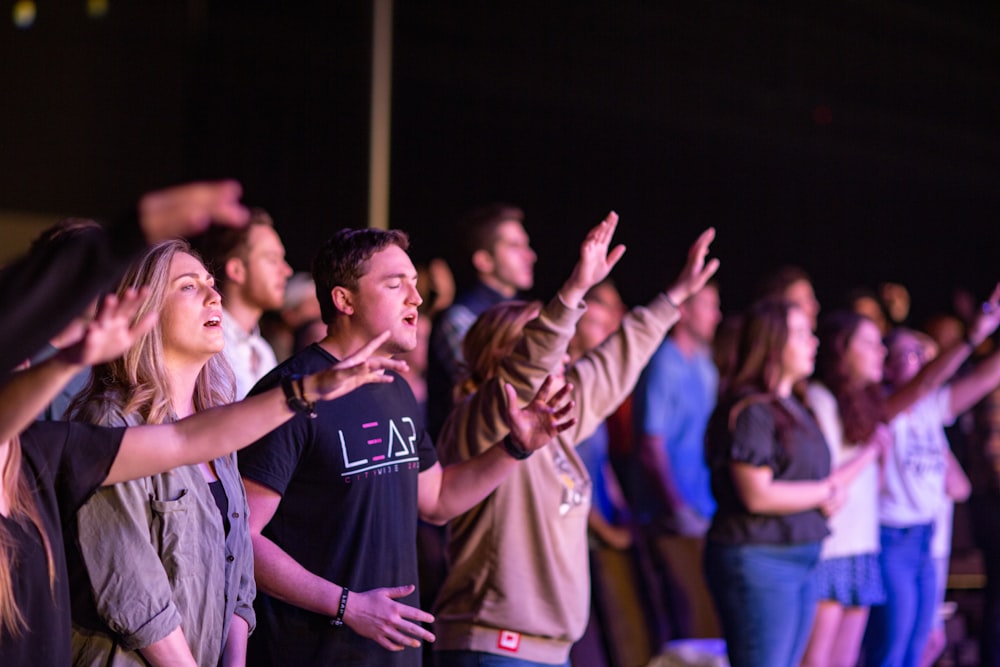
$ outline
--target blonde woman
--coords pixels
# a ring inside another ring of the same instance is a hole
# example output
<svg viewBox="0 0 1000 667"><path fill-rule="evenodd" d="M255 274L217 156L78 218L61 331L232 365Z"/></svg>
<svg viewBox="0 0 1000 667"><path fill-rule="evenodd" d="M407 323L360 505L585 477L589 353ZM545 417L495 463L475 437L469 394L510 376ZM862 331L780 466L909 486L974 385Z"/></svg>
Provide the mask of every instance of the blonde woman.
<svg viewBox="0 0 1000 667"><path fill-rule="evenodd" d="M120 355L155 322L152 313L136 321L135 314L143 300L133 291L120 299L109 297L79 341L38 366L14 374L0 384L0 619L0 665L65 665L70 663L70 599L62 528L97 487L146 476L175 467L215 459L246 445L293 417L299 400L306 403L339 397L366 383L392 381L382 370L401 370L406 365L384 358L368 358L388 338L384 333L334 367L306 376L293 390L293 402L280 387L237 404L208 410L171 424L125 428L108 428L70 422L34 422L35 417L70 379L85 366L103 363Z"/></svg>
<svg viewBox="0 0 1000 667"><path fill-rule="evenodd" d="M191 465L102 489L77 512L80 570L73 573L74 622L73 649L75 665L216 664L239 664L244 660L248 632L253 628L253 558L247 527L247 503L233 453L210 462ZM129 269L118 290L147 288L149 296L139 312L159 312L159 323L122 357L95 369L93 380L71 409L73 419L108 426L168 423L235 399L234 377L221 352L224 344L220 298L212 277L184 240L171 240L156 245Z"/></svg>

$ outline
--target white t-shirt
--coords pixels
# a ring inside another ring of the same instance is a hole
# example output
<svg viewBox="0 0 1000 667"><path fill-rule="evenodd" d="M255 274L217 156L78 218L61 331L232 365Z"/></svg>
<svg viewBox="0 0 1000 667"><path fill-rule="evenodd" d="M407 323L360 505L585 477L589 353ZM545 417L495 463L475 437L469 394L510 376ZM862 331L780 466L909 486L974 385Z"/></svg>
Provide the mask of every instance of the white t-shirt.
<svg viewBox="0 0 1000 667"><path fill-rule="evenodd" d="M830 535L822 542L821 559L828 559L880 552L879 522L878 515L879 470L877 464L873 463L864 468L847 489L847 498L843 507L828 520ZM860 446L843 443L843 428L836 400L830 391L822 384L814 382L807 387L807 400L823 433L831 452L831 468L835 469L860 453Z"/></svg>
<svg viewBox="0 0 1000 667"><path fill-rule="evenodd" d="M893 444L887 457L884 483L879 499L879 519L884 526L904 527L933 522L946 498L945 481L949 445L943 428L954 421L950 404L950 387L943 387L920 400L907 411L901 413L889 423L893 437Z"/></svg>
<svg viewBox="0 0 1000 667"><path fill-rule="evenodd" d="M259 380L277 365L275 354L268 342L261 336L259 328L255 327L249 334L242 330L228 311L223 308L222 322L225 344L223 352L234 372L237 386L236 399L242 400Z"/></svg>

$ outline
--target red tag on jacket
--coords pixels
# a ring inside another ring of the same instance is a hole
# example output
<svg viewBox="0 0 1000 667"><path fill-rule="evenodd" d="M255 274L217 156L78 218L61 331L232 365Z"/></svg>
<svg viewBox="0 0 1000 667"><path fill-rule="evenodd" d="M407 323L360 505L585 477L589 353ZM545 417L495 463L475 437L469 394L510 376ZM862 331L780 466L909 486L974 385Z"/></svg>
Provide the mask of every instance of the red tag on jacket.
<svg viewBox="0 0 1000 667"><path fill-rule="evenodd" d="M519 649L521 634L517 632L506 630L501 630L499 633L497 646L501 649L513 652L517 652Z"/></svg>

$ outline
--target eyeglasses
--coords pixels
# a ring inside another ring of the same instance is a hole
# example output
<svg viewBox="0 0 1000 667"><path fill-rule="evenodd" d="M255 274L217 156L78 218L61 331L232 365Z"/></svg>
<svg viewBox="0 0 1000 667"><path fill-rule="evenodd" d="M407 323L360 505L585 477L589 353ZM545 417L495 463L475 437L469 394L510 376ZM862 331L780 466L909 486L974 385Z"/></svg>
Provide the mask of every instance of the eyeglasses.
<svg viewBox="0 0 1000 667"><path fill-rule="evenodd" d="M890 360L895 362L916 363L923 363L925 356L923 349L918 347L911 348L904 348L899 350L891 351L890 356Z"/></svg>

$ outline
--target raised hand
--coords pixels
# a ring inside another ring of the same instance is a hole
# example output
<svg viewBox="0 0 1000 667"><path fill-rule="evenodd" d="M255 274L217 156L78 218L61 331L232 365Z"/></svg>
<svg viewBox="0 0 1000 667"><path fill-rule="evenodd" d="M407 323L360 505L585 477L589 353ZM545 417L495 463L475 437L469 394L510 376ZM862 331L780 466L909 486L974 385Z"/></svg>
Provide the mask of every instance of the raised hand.
<svg viewBox="0 0 1000 667"><path fill-rule="evenodd" d="M240 202L242 188L237 181L228 180L216 182L197 182L148 193L141 198L138 209L141 227L149 244L177 237L197 235L207 230L210 224L215 223L230 226L244 226L249 218L249 212Z"/></svg>
<svg viewBox="0 0 1000 667"><path fill-rule="evenodd" d="M620 244L608 251L619 219L617 213L611 210L602 222L591 229L581 244L580 257L569 278L560 291L563 300L567 305L576 306L591 287L606 278L625 252L625 246Z"/></svg>
<svg viewBox="0 0 1000 667"><path fill-rule="evenodd" d="M692 295L698 292L716 272L719 267L719 260L714 258L706 262L710 246L715 237L715 228L708 228L698 238L688 251L687 263L672 286L666 290L667 295L673 304L679 305L685 301Z"/></svg>
<svg viewBox="0 0 1000 667"><path fill-rule="evenodd" d="M569 397L573 388L571 384L565 384L560 390L549 396L553 382L552 376L547 376L535 397L523 408L518 407L516 391L511 384L504 384L508 402L508 423L510 427L510 435L516 446L523 451L532 452L545 446L559 433L575 425L576 418L565 419L575 404Z"/></svg>
<svg viewBox="0 0 1000 667"><path fill-rule="evenodd" d="M357 633L374 641L384 648L391 651L400 651L407 647L420 647L420 640L433 642L436 637L418 623L433 623L434 617L430 614L419 609L397 602L396 598L404 597L412 593L416 587L412 585L398 587L373 589L365 592L350 592L344 615L344 622Z"/></svg>
<svg viewBox="0 0 1000 667"><path fill-rule="evenodd" d="M58 355L62 360L69 363L87 366L106 362L117 358L130 348L139 338L153 327L157 320L157 312L150 312L134 322L136 315L148 296L148 290L144 287L140 292L130 288L120 299L113 295L106 296L101 303L95 317L87 326L79 340L60 351Z"/></svg>
<svg viewBox="0 0 1000 667"><path fill-rule="evenodd" d="M977 346L984 340L995 332L1000 324L1000 283L998 283L995 288L989 299L983 303L979 312L969 331L969 340Z"/></svg>
<svg viewBox="0 0 1000 667"><path fill-rule="evenodd" d="M331 400L342 396L365 384L372 383L388 383L393 381L393 376L384 374L384 370L393 370L397 372L404 372L409 368L405 361L392 359L384 356L371 356L389 338L390 332L386 331L370 341L359 350L328 369L316 373L304 378L306 396L320 400Z"/></svg>

